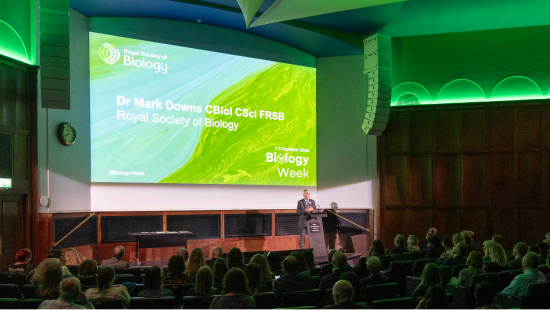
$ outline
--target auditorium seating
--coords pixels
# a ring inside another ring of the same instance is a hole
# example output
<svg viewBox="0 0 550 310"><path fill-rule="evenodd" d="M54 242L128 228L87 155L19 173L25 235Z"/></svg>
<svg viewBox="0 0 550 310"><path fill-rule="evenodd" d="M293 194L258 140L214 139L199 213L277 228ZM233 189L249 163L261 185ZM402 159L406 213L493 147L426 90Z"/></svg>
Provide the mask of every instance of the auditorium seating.
<svg viewBox="0 0 550 310"><path fill-rule="evenodd" d="M426 264L435 262L435 259L419 259L415 260L410 272L410 275L413 276L419 276L421 275Z"/></svg>
<svg viewBox="0 0 550 310"><path fill-rule="evenodd" d="M513 295L509 295L501 293L498 293L496 299L496 304L500 305L504 309L511 309L515 308L528 309L550 309L550 299L549 295L550 289L550 281L545 281L547 282L542 282L530 284L524 296Z"/></svg>
<svg viewBox="0 0 550 310"><path fill-rule="evenodd" d="M0 309L20 309L20 303L19 299L13 298L0 298Z"/></svg>
<svg viewBox="0 0 550 310"><path fill-rule="evenodd" d="M14 298L18 299L21 297L20 293L19 286L15 284L0 284L0 298Z"/></svg>
<svg viewBox="0 0 550 310"><path fill-rule="evenodd" d="M313 276L312 278L313 282L313 286L314 288L318 288L321 280L322 279L318 276Z"/></svg>
<svg viewBox="0 0 550 310"><path fill-rule="evenodd" d="M411 276L407 276L406 281L406 296L411 297L414 292L418 286L421 282L421 277Z"/></svg>
<svg viewBox="0 0 550 310"><path fill-rule="evenodd" d="M78 276L79 266L80 265L66 265L66 266L72 275Z"/></svg>
<svg viewBox="0 0 550 310"><path fill-rule="evenodd" d="M308 290L291 292L287 292L283 293L281 306L286 308L287 307L312 306L319 307L321 299L320 292L317 288L312 290Z"/></svg>
<svg viewBox="0 0 550 310"><path fill-rule="evenodd" d="M414 261L413 263L412 259L407 261L393 261L390 263L389 274L390 279L394 282L399 283L399 288L398 295L404 296L406 292L406 278L409 274L409 273L413 266Z"/></svg>
<svg viewBox="0 0 550 310"><path fill-rule="evenodd" d="M438 266L438 271L439 269L440 274L443 284L444 284L448 283L451 278L452 267L450 266Z"/></svg>
<svg viewBox="0 0 550 310"><path fill-rule="evenodd" d="M316 267L308 269L311 271L313 277L314 276L318 276L321 270L321 268L319 267Z"/></svg>
<svg viewBox="0 0 550 310"><path fill-rule="evenodd" d="M133 309L175 309L176 305L176 299L172 296L168 297L154 298L132 297L130 301L130 308Z"/></svg>
<svg viewBox="0 0 550 310"><path fill-rule="evenodd" d="M472 308L475 306L476 300L474 293L476 284L482 281L486 281L494 285L497 283L499 277L497 273L483 273L481 274L477 274L472 276L469 283L465 286L459 285L447 285L447 293L452 293L452 307L456 309L467 308Z"/></svg>
<svg viewBox="0 0 550 310"><path fill-rule="evenodd" d="M0 283L3 284L15 284L19 286L20 288L24 285L29 283L28 280L27 275L23 274L4 273L0 273Z"/></svg>
<svg viewBox="0 0 550 310"><path fill-rule="evenodd" d="M509 286L512 281L515 277L523 272L523 270L519 269L515 270L512 270L499 272L498 274L499 278L497 282L496 291L499 292L501 291L508 286Z"/></svg>
<svg viewBox="0 0 550 310"><path fill-rule="evenodd" d="M272 291L267 293L263 293L255 297L254 297L257 309L269 309L275 307L276 300L275 295Z"/></svg>
<svg viewBox="0 0 550 310"><path fill-rule="evenodd" d="M127 282L135 282L134 277L132 274L116 274L115 276L115 280L114 284L121 284Z"/></svg>
<svg viewBox="0 0 550 310"><path fill-rule="evenodd" d="M44 300L45 299L23 299L21 300L20 301L21 309L38 309L40 305Z"/></svg>
<svg viewBox="0 0 550 310"><path fill-rule="evenodd" d="M387 299L381 300L377 300L373 301L372 308L377 309L413 309L413 302L411 298L410 297L406 297L404 298Z"/></svg>
<svg viewBox="0 0 550 310"><path fill-rule="evenodd" d="M459 276L460 271L466 268L468 268L468 265L464 264L460 265L454 265L452 268L451 274L451 278L454 277L458 278Z"/></svg>
<svg viewBox="0 0 550 310"><path fill-rule="evenodd" d="M393 299L398 297L399 285L398 283L389 283L385 284L375 285L365 287L364 292L363 292L366 297L366 302L370 305L376 300Z"/></svg>
<svg viewBox="0 0 550 310"><path fill-rule="evenodd" d="M139 293L140 292L144 290L145 290L145 286L142 284L137 284L134 290L131 295L131 297L137 297Z"/></svg>
<svg viewBox="0 0 550 310"><path fill-rule="evenodd" d="M182 303L183 309L209 309L211 303L213 299L220 295L215 295L217 296L199 297L184 297Z"/></svg>
<svg viewBox="0 0 550 310"><path fill-rule="evenodd" d="M31 285L27 284L22 287L21 292L24 295L25 299L34 299L38 298L38 285Z"/></svg>
<svg viewBox="0 0 550 310"><path fill-rule="evenodd" d="M122 309L123 307L122 299L118 298L117 299L111 298L98 298L96 299L92 299L90 300L92 303L95 309Z"/></svg>
<svg viewBox="0 0 550 310"><path fill-rule="evenodd" d="M176 301L177 306L181 305L182 300L185 295L186 291L192 288L194 288L194 284L168 284L163 286L166 289L170 289L172 292L172 294Z"/></svg>

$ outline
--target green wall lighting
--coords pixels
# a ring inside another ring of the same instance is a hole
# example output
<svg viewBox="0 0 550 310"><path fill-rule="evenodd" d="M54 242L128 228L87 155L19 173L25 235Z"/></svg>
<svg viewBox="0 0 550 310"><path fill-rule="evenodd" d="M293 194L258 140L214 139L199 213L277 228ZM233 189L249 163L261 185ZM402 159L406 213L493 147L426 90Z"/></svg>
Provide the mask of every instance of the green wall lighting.
<svg viewBox="0 0 550 310"><path fill-rule="evenodd" d="M486 97L484 92L482 88L476 83L470 80L464 79L458 79L450 82L445 85L440 91L437 98L437 103L446 104L458 103L477 102L482 102L486 101Z"/></svg>
<svg viewBox="0 0 550 310"><path fill-rule="evenodd" d="M496 85L491 94L490 101L518 100L535 99L542 99L542 93L539 86L532 80L526 77L522 76L512 76L502 80Z"/></svg>
<svg viewBox="0 0 550 310"><path fill-rule="evenodd" d="M22 39L16 31L9 24L4 21L0 20L0 54L26 63L30 63L29 56Z"/></svg>
<svg viewBox="0 0 550 310"><path fill-rule="evenodd" d="M420 84L413 82L405 82L395 86L392 90L392 99L391 106L404 105L427 104L432 104L432 98L429 92L425 87ZM408 97L412 99L411 94L413 94L416 96L416 100L403 100Z"/></svg>
<svg viewBox="0 0 550 310"><path fill-rule="evenodd" d="M12 187L12 181L11 179L1 178L0 179L0 188L3 188L8 189Z"/></svg>

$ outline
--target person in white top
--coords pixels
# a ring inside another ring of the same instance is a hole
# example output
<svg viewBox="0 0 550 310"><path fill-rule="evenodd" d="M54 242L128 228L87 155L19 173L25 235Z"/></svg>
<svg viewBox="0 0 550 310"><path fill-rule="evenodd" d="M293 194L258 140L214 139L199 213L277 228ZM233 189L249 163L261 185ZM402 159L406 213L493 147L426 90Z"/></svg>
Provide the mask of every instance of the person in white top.
<svg viewBox="0 0 550 310"><path fill-rule="evenodd" d="M111 267L104 267L99 270L98 275L98 288L93 288L86 290L85 295L88 299L105 298L122 299L123 308L127 309L130 302L130 296L126 287L121 285L113 286L115 278L115 270Z"/></svg>

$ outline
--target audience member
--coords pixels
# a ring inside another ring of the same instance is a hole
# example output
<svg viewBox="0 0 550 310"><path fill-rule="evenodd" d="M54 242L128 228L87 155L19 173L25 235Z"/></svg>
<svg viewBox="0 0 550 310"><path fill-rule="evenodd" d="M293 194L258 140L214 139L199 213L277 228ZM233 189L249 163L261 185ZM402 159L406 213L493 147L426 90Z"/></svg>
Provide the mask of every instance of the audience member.
<svg viewBox="0 0 550 310"><path fill-rule="evenodd" d="M490 262L491 259L489 253L488 247L489 243L493 242L495 242L491 240L487 240L483 242L482 247L484 256L482 258L484 262Z"/></svg>
<svg viewBox="0 0 550 310"><path fill-rule="evenodd" d="M62 270L63 276L71 276L71 273L66 266L66 261L63 253L60 247L56 246L55 246L50 249L50 250L47 256L47 258L57 258L62 266Z"/></svg>
<svg viewBox="0 0 550 310"><path fill-rule="evenodd" d="M242 269L238 268L231 268L225 277L223 295L219 297L215 297L210 304L210 309L255 309L256 305L253 297L249 293L247 287L248 287L246 277Z"/></svg>
<svg viewBox="0 0 550 310"><path fill-rule="evenodd" d="M176 254L171 257L168 263L167 269L167 273L164 279L164 283L171 284L187 284L193 282L193 276L185 272L186 270L185 260L183 256L179 254Z"/></svg>
<svg viewBox="0 0 550 310"><path fill-rule="evenodd" d="M97 276L98 270L97 261L93 260L86 259L85 261L81 263L78 271L78 275L80 282L82 285L93 286L97 286Z"/></svg>
<svg viewBox="0 0 550 310"><path fill-rule="evenodd" d="M447 309L446 294L445 290L442 285L438 284L436 285L432 285L427 288L424 298L420 301L416 309Z"/></svg>
<svg viewBox="0 0 550 310"><path fill-rule="evenodd" d="M332 265L332 258L334 254L334 253L338 252L334 249L330 249L328 252L327 257L328 255L328 260L329 264L322 266L320 271L318 275L321 278L331 273L332 273L333 266ZM372 251L372 246L371 249Z"/></svg>
<svg viewBox="0 0 550 310"><path fill-rule="evenodd" d="M93 305L86 297L81 291L81 286L80 282L77 278L73 277L69 277L62 281L60 288L60 296L55 300L45 300L40 304L39 309L94 309ZM81 306L74 303L78 299L80 303L84 304L86 306Z"/></svg>
<svg viewBox="0 0 550 310"><path fill-rule="evenodd" d="M124 310L128 307L130 300L130 296L128 290L125 286L119 285L113 286L115 278L115 270L111 267L102 267L98 272L98 278L97 276L98 287L86 290L85 294L86 298L91 299L101 298L112 299L121 299Z"/></svg>
<svg viewBox="0 0 550 310"><path fill-rule="evenodd" d="M484 269L484 273L495 273L508 270L508 267L506 254L502 246L495 242L487 242L485 246L490 258L490 262L486 263Z"/></svg>
<svg viewBox="0 0 550 310"><path fill-rule="evenodd" d="M105 260L104 259L101 263L102 268L103 267L123 268L127 268L129 267L129 263L122 260L125 254L125 248L122 246L117 246L113 249L113 253L112 258Z"/></svg>
<svg viewBox="0 0 550 310"><path fill-rule="evenodd" d="M374 256L375 257L369 257L366 263L368 271L370 272L370 276L360 280L362 291L368 286L384 284L392 282L389 278L381 274L381 262L379 258Z"/></svg>
<svg viewBox="0 0 550 310"><path fill-rule="evenodd" d="M542 241L541 241L537 244L539 248L539 253L538 253L541 258L541 262L538 264L542 264L546 263L544 261L547 256L549 250L549 246L546 242Z"/></svg>
<svg viewBox="0 0 550 310"><path fill-rule="evenodd" d="M529 248L527 244L523 242L517 242L513 250L512 254L514 258L513 260L508 261L508 267L513 270L516 269L521 269L522 267L522 260L526 253L528 252Z"/></svg>
<svg viewBox="0 0 550 310"><path fill-rule="evenodd" d="M224 279L229 269L228 268L225 258L221 257L219 258L218 258L214 264L213 269L213 286L221 291L223 291L223 285Z"/></svg>
<svg viewBox="0 0 550 310"><path fill-rule="evenodd" d="M353 287L355 294L353 298L354 303L362 302L366 302L366 296L362 293L360 281L359 277L354 272L350 271L346 271L340 276L340 280L345 280L351 283Z"/></svg>
<svg viewBox="0 0 550 310"><path fill-rule="evenodd" d="M419 238L414 235L409 235L407 242L408 246L407 247L409 252L418 251L420 250L419 243Z"/></svg>
<svg viewBox="0 0 550 310"><path fill-rule="evenodd" d="M502 291L502 293L510 295L518 295L523 296L527 290L528 286L533 283L546 281L546 279L543 273L538 270L539 257L536 253L532 252L528 252L523 258L522 263L524 269L523 273L516 276L509 286Z"/></svg>
<svg viewBox="0 0 550 310"><path fill-rule="evenodd" d="M195 278L195 287L188 290L185 294L185 296L206 296L219 295L221 291L217 288L213 287L213 275L212 271L209 266L204 266L199 269Z"/></svg>
<svg viewBox="0 0 550 310"><path fill-rule="evenodd" d="M273 293L275 294L276 304L279 306L284 292L288 292L306 290L313 288L309 285L309 281L305 278L298 276L298 269L299 267L297 259L294 256L290 255L284 259L283 264L283 274L277 279L273 282Z"/></svg>
<svg viewBox="0 0 550 310"><path fill-rule="evenodd" d="M220 257L222 257L223 253L223 248L219 246L217 246L213 248L211 254L210 259L212 262L216 259Z"/></svg>
<svg viewBox="0 0 550 310"><path fill-rule="evenodd" d="M452 252L454 247L453 240L451 235L445 235L442 241L442 244L445 250L445 253L447 253L452 256Z"/></svg>
<svg viewBox="0 0 550 310"><path fill-rule="evenodd" d="M332 290L332 295L334 299L335 305L326 306L322 309L365 309L365 308L369 309L370 307L362 305L358 305L354 303L353 299L354 295L354 288L352 284L348 281L344 280L339 280L333 285Z"/></svg>
<svg viewBox="0 0 550 310"><path fill-rule="evenodd" d="M299 275L301 273L307 272L311 277L311 271L310 273L309 268L305 259L301 253L297 251L293 251L290 255L293 255L298 261L299 268L298 271Z"/></svg>
<svg viewBox="0 0 550 310"><path fill-rule="evenodd" d="M81 265L82 261L83 263L87 258L85 257L74 248L70 248L65 252L64 256L66 260L66 265L77 266Z"/></svg>
<svg viewBox="0 0 550 310"><path fill-rule="evenodd" d="M245 273L248 283L248 289L251 295L254 297L266 292L267 292L267 288L260 280L260 268L257 264L253 263L249 263L245 269Z"/></svg>
<svg viewBox="0 0 550 310"><path fill-rule="evenodd" d="M34 280L39 285L38 292L38 299L57 299L59 296L59 286L63 278L63 273L61 264L58 258L47 258L38 265L35 271L33 276Z"/></svg>
<svg viewBox="0 0 550 310"><path fill-rule="evenodd" d="M458 285L464 286L468 286L470 282L471 277L476 274L483 273L483 265L482 256L480 252L476 251L471 251L466 262L469 267L460 271L458 279Z"/></svg>
<svg viewBox="0 0 550 310"><path fill-rule="evenodd" d="M190 255L189 262L187 265L187 275L192 278L193 280L200 267L206 266L206 261L205 263L204 255L201 249L197 247L193 249Z"/></svg>
<svg viewBox="0 0 550 310"><path fill-rule="evenodd" d="M346 270L347 261L347 257L345 253L338 251L333 255L332 260L333 271L332 273L321 278L320 285L319 283L320 296L324 296L324 294L327 289L331 289L334 284L339 280L341 275L348 270Z"/></svg>
<svg viewBox="0 0 550 310"><path fill-rule="evenodd" d="M428 263L424 268L421 278L421 283L417 287L413 293L411 297L413 301L416 301L418 296L425 296L427 290L430 286L435 285L441 285L442 283L440 273L435 263Z"/></svg>
<svg viewBox="0 0 550 310"><path fill-rule="evenodd" d="M395 237L394 241L395 247L391 252L391 254L400 254L407 253L408 251L408 249L406 245L406 240L404 235L400 234L399 234Z"/></svg>
<svg viewBox="0 0 550 310"><path fill-rule="evenodd" d="M442 246L441 242L441 238L437 235L433 235L428 239L426 256L424 257L427 259L435 259L440 258L441 254L445 252L445 248Z"/></svg>
<svg viewBox="0 0 550 310"><path fill-rule="evenodd" d="M496 242L494 243L500 244L504 249L505 243L504 245L504 240L503 236L498 234L494 234L491 241Z"/></svg>
<svg viewBox="0 0 550 310"><path fill-rule="evenodd" d="M263 255L259 254L256 254L251 258L250 263L252 263L257 264L259 267L259 271L260 283L263 283L272 279L273 279L269 265L267 260Z"/></svg>
<svg viewBox="0 0 550 310"><path fill-rule="evenodd" d="M227 262L230 269L235 267L240 269L244 271L245 266L244 265L244 257L241 251L238 247L233 247L229 252L227 258Z"/></svg>
<svg viewBox="0 0 550 310"><path fill-rule="evenodd" d="M386 250L383 245L382 241L377 239L378 240L374 240L373 244L369 250L368 256L370 257L372 256L376 256L380 258L384 257L386 253Z"/></svg>
<svg viewBox="0 0 550 310"><path fill-rule="evenodd" d="M271 252L267 253L266 258L269 264L271 272L275 275L279 275L282 271L283 268L281 262L281 258L279 253L275 251L269 251Z"/></svg>
<svg viewBox="0 0 550 310"><path fill-rule="evenodd" d="M8 273L25 273L28 277L36 267L30 263L32 259L32 253L29 249L25 248L26 249L21 249L16 252L15 257L16 262L8 268Z"/></svg>
<svg viewBox="0 0 550 310"><path fill-rule="evenodd" d="M495 290L493 286L489 283L485 281L478 282L475 287L475 291L474 294L476 298L476 303L477 309L502 309L500 306L493 304L493 300L497 292Z"/></svg>
<svg viewBox="0 0 550 310"><path fill-rule="evenodd" d="M453 256L445 259L440 258L438 262L442 266L450 266L461 265L465 264L467 260L468 250L468 246L464 243L463 243L456 246L453 251Z"/></svg>
<svg viewBox="0 0 550 310"><path fill-rule="evenodd" d="M138 293L138 297L153 298L160 298L170 296L172 296L172 291L168 289L163 289L163 278L161 270L158 266L154 266L146 269L143 279L143 283L145 288L146 289Z"/></svg>
<svg viewBox="0 0 550 310"><path fill-rule="evenodd" d="M435 235L438 235L438 230L434 227L430 227L428 231L425 238L427 241L431 236Z"/></svg>
<svg viewBox="0 0 550 310"><path fill-rule="evenodd" d="M183 256L185 264L187 264L189 259L189 255L188 250L184 247L185 248L180 248L177 253L179 255Z"/></svg>
<svg viewBox="0 0 550 310"><path fill-rule="evenodd" d="M315 268L315 263L313 251L311 249L307 249L302 252L302 253L307 263L309 269Z"/></svg>
<svg viewBox="0 0 550 310"><path fill-rule="evenodd" d="M468 247L468 252L474 251L478 251L479 249L479 247L474 240L474 235L472 231L463 230L461 233L464 238L465 242Z"/></svg>

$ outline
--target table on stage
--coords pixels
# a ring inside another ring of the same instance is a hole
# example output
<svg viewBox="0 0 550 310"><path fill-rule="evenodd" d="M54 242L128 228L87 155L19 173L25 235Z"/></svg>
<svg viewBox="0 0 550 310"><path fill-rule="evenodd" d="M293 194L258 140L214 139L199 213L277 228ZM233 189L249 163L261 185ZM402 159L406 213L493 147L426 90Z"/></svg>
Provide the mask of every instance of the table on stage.
<svg viewBox="0 0 550 310"><path fill-rule="evenodd" d="M136 237L136 258L138 258L138 252L139 248L148 248L171 247L187 247L187 235L192 233L188 231L161 231L159 232L141 232L127 233L135 237Z"/></svg>

